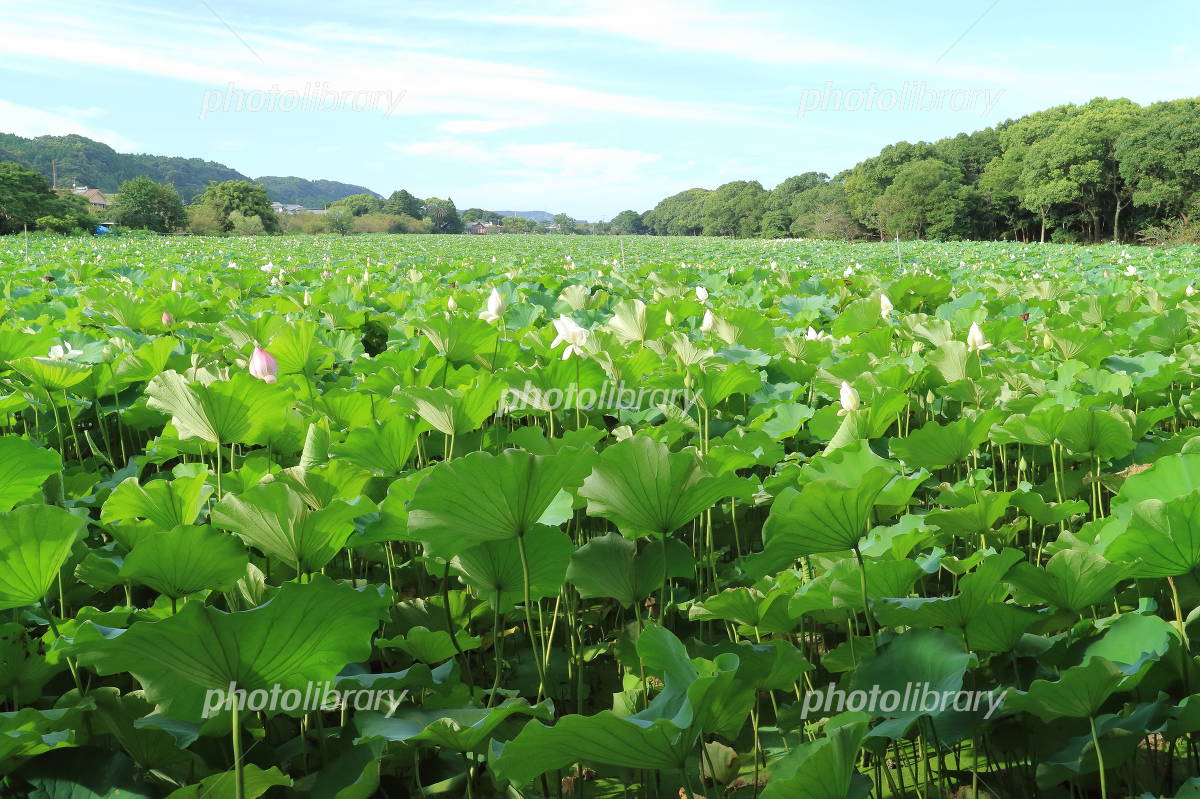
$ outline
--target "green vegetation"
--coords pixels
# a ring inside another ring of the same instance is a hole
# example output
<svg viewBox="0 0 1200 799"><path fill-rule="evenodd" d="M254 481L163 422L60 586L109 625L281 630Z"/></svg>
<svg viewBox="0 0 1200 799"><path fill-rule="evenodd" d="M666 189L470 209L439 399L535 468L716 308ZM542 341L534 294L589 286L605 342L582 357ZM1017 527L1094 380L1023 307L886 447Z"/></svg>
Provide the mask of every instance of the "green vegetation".
<svg viewBox="0 0 1200 799"><path fill-rule="evenodd" d="M54 193L40 175L13 162L0 161L0 234L15 233L28 229L41 229L57 233L64 233L85 230L94 224L87 201L79 195Z"/></svg>
<svg viewBox="0 0 1200 799"><path fill-rule="evenodd" d="M14 796L235 797L806 797L1184 797L1196 790L1200 520L1200 249L1005 243L864 243L556 236L80 237L39 234L0 241L0 659L0 793ZM201 207L243 226L261 218L262 188L215 184ZM955 175L921 157L897 192ZM967 697L969 707L900 703L912 688ZM305 704L314 685L343 699Z"/></svg>

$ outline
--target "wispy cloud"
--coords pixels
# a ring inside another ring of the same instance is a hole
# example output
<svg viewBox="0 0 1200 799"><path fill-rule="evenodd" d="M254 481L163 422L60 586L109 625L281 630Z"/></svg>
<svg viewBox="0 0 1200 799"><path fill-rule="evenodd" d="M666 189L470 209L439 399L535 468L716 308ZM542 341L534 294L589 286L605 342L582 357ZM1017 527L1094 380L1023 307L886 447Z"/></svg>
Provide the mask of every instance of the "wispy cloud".
<svg viewBox="0 0 1200 799"><path fill-rule="evenodd" d="M62 108L55 112L19 105L0 98L0 120L3 126L3 132L29 137L44 135L59 135L76 134L103 141L119 151L134 151L138 147L133 141L112 130L85 124L81 119L100 115L91 113L100 109L83 109L81 113L71 113L74 109Z"/></svg>

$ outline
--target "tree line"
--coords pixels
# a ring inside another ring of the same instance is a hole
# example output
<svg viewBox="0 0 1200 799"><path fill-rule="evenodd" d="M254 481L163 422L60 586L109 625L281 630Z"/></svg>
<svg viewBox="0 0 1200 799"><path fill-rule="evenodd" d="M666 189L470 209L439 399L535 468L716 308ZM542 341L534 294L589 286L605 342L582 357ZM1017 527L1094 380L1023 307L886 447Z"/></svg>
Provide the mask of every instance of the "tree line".
<svg viewBox="0 0 1200 799"><path fill-rule="evenodd" d="M710 190L695 187L666 198L642 214L627 210L613 219L614 232L748 237L996 239L1071 242L1143 240L1152 243L1200 241L1200 99L1184 99L1141 106L1129 100L1099 98L1082 105L1061 105L983 130L931 142L899 142L833 177L812 171L789 178L768 191L758 181L735 181Z"/></svg>

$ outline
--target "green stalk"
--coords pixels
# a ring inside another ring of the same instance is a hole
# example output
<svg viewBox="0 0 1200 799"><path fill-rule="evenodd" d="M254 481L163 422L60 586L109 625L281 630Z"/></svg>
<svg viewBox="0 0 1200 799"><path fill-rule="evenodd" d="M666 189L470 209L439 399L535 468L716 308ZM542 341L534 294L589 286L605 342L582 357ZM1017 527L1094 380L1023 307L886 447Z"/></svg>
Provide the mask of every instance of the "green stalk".
<svg viewBox="0 0 1200 799"><path fill-rule="evenodd" d="M1104 761L1098 738L1094 717L1089 716L1090 731L1093 743L1096 753L1099 775L1101 795L1101 799L1107 799L1106 773Z"/></svg>
<svg viewBox="0 0 1200 799"><path fill-rule="evenodd" d="M539 647L535 639L532 611L530 576L528 556L524 540L524 530L517 537L522 570L523 600L527 631L534 656L539 682L537 701L541 701L545 693L545 668Z"/></svg>
<svg viewBox="0 0 1200 799"><path fill-rule="evenodd" d="M235 789L235 799L245 799L245 788L242 764L242 756L241 727L239 717L239 703L236 696L232 704L231 734L234 763Z"/></svg>

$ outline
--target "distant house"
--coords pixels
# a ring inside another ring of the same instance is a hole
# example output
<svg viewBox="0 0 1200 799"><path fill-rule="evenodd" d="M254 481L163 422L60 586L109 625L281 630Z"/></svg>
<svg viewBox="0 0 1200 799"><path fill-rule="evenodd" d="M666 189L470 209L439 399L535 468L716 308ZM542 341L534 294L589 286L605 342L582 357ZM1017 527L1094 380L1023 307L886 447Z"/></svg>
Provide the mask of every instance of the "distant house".
<svg viewBox="0 0 1200 799"><path fill-rule="evenodd" d="M488 233L487 226L482 222L477 220L469 222L464 225L464 232L470 234L482 235Z"/></svg>
<svg viewBox="0 0 1200 799"><path fill-rule="evenodd" d="M272 210L276 213L288 215L293 215L307 211L302 205L294 204L286 204L278 202L271 202Z"/></svg>
<svg viewBox="0 0 1200 799"><path fill-rule="evenodd" d="M485 234L498 234L504 232L504 228L501 224L485 223Z"/></svg>
<svg viewBox="0 0 1200 799"><path fill-rule="evenodd" d="M111 203L101 190L84 186L76 186L70 189L71 193L83 196L89 203L93 211L106 211L110 208Z"/></svg>

